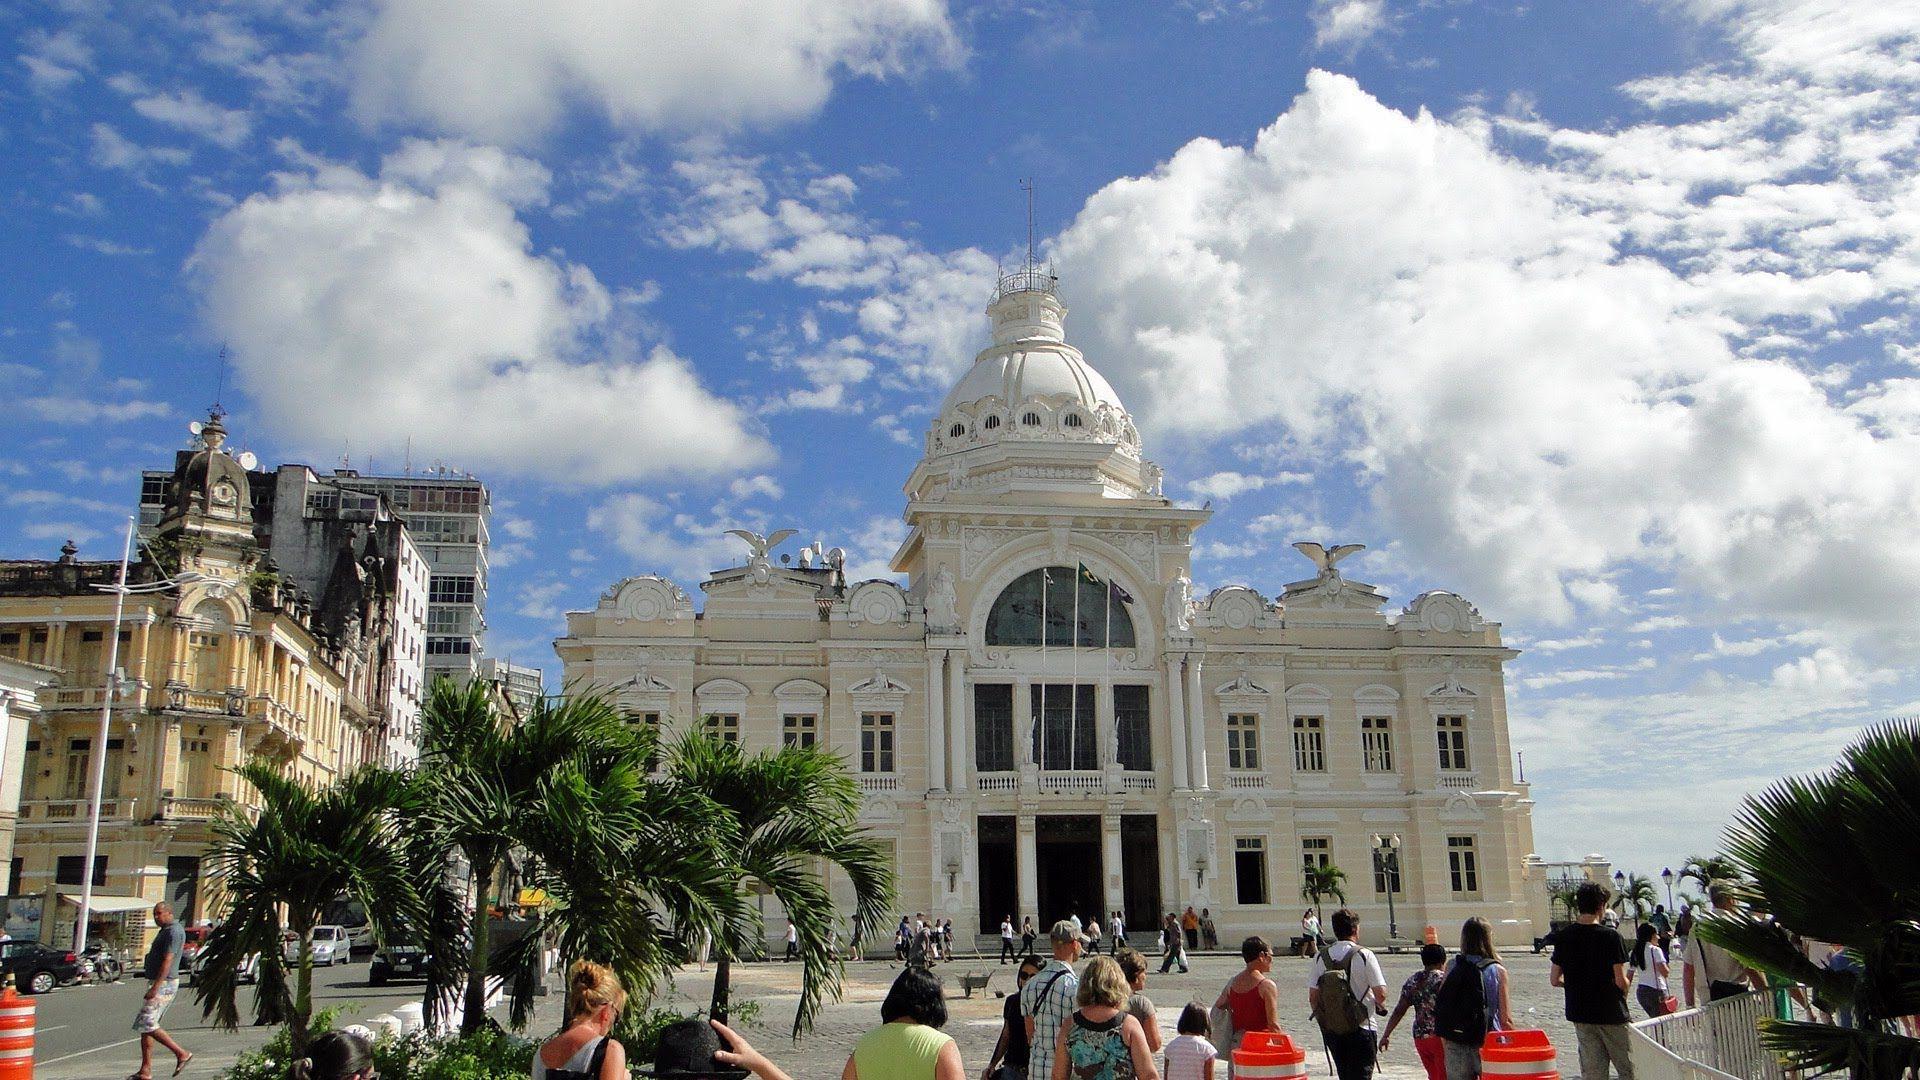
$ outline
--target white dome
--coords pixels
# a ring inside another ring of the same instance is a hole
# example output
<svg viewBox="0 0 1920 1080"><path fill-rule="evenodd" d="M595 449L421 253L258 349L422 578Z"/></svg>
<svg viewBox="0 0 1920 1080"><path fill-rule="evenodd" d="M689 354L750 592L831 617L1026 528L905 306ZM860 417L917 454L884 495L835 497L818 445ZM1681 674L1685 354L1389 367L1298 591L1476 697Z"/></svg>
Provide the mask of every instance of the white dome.
<svg viewBox="0 0 1920 1080"><path fill-rule="evenodd" d="M1016 350L990 349L978 356L973 366L947 396L940 410L942 416L961 410L991 397L1003 404L1021 403L1035 397L1055 406L1077 403L1093 414L1103 405L1125 412L1111 384L1070 345L1029 340Z"/></svg>

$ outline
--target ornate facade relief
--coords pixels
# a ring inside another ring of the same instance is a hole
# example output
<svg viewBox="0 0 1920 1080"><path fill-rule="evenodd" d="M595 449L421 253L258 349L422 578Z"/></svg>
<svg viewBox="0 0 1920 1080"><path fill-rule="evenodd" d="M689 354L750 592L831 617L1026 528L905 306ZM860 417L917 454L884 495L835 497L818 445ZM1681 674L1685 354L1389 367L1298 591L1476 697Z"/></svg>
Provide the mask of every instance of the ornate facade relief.
<svg viewBox="0 0 1920 1080"><path fill-rule="evenodd" d="M610 611L616 625L630 621L646 622L693 617L692 603L687 594L676 584L659 575L642 575L622 580L604 594L599 605L602 611Z"/></svg>
<svg viewBox="0 0 1920 1080"><path fill-rule="evenodd" d="M1425 632L1439 633L1478 632L1485 628L1485 622L1476 608L1457 594L1443 590L1431 590L1416 597L1401 613L1400 624Z"/></svg>
<svg viewBox="0 0 1920 1080"><path fill-rule="evenodd" d="M909 606L904 591L897 583L882 579L872 579L860 583L853 588L845 604L849 620L856 623L862 622L876 625L905 624L909 618Z"/></svg>

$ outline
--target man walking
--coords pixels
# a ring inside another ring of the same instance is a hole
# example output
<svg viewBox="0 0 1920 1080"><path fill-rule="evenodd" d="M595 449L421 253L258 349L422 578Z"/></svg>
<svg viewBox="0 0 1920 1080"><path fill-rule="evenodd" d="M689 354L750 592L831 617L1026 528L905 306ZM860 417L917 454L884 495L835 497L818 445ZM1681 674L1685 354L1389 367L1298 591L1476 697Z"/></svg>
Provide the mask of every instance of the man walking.
<svg viewBox="0 0 1920 1080"><path fill-rule="evenodd" d="M1386 981L1376 955L1358 945L1359 916L1344 907L1333 914L1332 923L1337 940L1320 953L1312 965L1307 983L1310 1009L1318 1023L1339 1080L1372 1080L1377 1058L1376 1022L1386 1011Z"/></svg>
<svg viewBox="0 0 1920 1080"><path fill-rule="evenodd" d="M1111 955L1116 956L1125 943L1125 923L1123 913L1117 910L1112 912L1109 921L1111 948Z"/></svg>
<svg viewBox="0 0 1920 1080"><path fill-rule="evenodd" d="M1618 931L1603 924L1603 912L1607 910L1611 892L1603 885L1592 881L1581 883L1575 895L1576 921L1558 931L1551 957L1550 983L1565 990L1565 1016L1575 1026L1582 1077L1586 1080L1607 1080L1610 1065L1623 1080L1635 1080L1629 1035L1627 948Z"/></svg>
<svg viewBox="0 0 1920 1080"><path fill-rule="evenodd" d="M1181 973L1187 973L1189 968L1181 931L1175 915L1169 911L1164 917L1161 933L1163 952L1163 963L1159 973L1165 974L1177 963Z"/></svg>
<svg viewBox="0 0 1920 1080"><path fill-rule="evenodd" d="M786 930L785 943L785 952L782 962L791 962L798 954L798 937L796 924L789 920Z"/></svg>
<svg viewBox="0 0 1920 1080"><path fill-rule="evenodd" d="M1010 957L1018 960L1019 954L1014 953L1014 930L1011 915L1004 915L1000 927L1001 952L1000 959L1000 964L1005 965Z"/></svg>
<svg viewBox="0 0 1920 1080"><path fill-rule="evenodd" d="M1697 923L1687 948L1687 965L1683 981L1687 1008L1693 1008L1696 1003L1696 982L1705 982L1706 1000L1715 1001L1745 993L1749 987L1759 989L1765 987L1764 976L1742 964L1722 947L1710 944L1702 938ZM1733 912L1736 906L1732 893L1722 886L1716 885L1709 889L1709 900L1715 912Z"/></svg>
<svg viewBox="0 0 1920 1080"><path fill-rule="evenodd" d="M1049 935L1053 957L1020 992L1020 1009L1025 1020L1029 1050L1028 1077L1047 1078L1052 1076L1056 1041L1061 1028L1075 1012L1079 981L1072 967L1082 953L1082 935L1071 921L1061 920L1052 925Z"/></svg>
<svg viewBox="0 0 1920 1080"><path fill-rule="evenodd" d="M184 1050L160 1025L161 1018L176 994L178 982L178 968L184 943L184 929L177 922L170 904L161 901L152 911L157 933L145 956L142 975L150 983L132 1027L139 1033L141 1063L132 1080L152 1080L152 1046L156 1041L176 1057L175 1076L185 1069L195 1055Z"/></svg>

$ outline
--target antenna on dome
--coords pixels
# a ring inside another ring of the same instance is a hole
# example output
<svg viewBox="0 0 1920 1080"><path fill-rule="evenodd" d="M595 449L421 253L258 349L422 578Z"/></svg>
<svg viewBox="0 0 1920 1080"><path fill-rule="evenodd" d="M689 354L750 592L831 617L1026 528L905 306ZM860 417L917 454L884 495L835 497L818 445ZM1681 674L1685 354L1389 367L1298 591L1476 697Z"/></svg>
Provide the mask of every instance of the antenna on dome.
<svg viewBox="0 0 1920 1080"><path fill-rule="evenodd" d="M223 342L217 354L217 372L216 391L212 405L211 412L217 415L224 415L222 401L229 357L227 344Z"/></svg>
<svg viewBox="0 0 1920 1080"><path fill-rule="evenodd" d="M1035 185L1032 178L1022 178L1019 183L1026 196L1026 215L1027 251L1026 268L1030 269L1036 265Z"/></svg>

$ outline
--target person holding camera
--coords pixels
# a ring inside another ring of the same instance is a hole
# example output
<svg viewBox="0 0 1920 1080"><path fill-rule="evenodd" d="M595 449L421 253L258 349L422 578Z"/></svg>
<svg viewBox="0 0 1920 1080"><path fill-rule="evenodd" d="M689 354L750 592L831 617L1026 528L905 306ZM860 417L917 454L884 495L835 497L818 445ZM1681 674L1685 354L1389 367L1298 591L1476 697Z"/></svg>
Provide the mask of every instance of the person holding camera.
<svg viewBox="0 0 1920 1080"><path fill-rule="evenodd" d="M1359 916L1344 907L1333 914L1332 925L1337 939L1316 957L1307 982L1311 1013L1318 1023L1339 1080L1371 1080L1377 1057L1376 1020L1386 1015L1387 983L1375 953L1358 945Z"/></svg>

